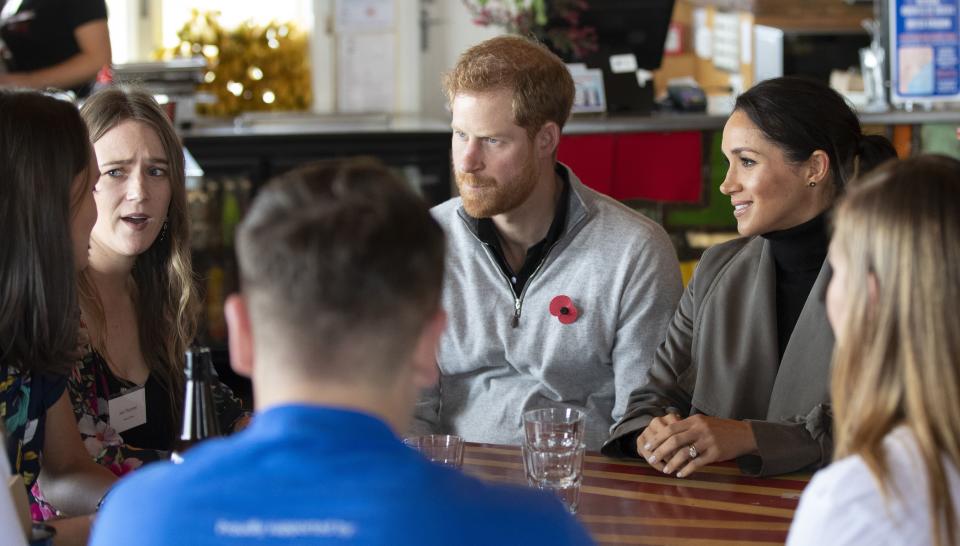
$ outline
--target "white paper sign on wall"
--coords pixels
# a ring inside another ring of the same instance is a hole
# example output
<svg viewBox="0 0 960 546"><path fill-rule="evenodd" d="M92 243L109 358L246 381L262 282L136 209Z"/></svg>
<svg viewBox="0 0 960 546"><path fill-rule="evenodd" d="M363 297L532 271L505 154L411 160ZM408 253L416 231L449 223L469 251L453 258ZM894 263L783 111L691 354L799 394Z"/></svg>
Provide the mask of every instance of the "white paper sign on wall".
<svg viewBox="0 0 960 546"><path fill-rule="evenodd" d="M611 55L609 60L611 72L616 74L633 72L638 69L638 63L635 54L631 53L624 54Z"/></svg>

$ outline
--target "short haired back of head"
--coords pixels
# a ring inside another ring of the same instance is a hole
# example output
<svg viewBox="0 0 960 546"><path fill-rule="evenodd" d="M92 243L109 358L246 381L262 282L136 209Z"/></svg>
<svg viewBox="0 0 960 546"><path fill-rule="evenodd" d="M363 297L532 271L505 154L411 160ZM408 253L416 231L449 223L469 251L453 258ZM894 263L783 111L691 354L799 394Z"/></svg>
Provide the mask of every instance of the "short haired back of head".
<svg viewBox="0 0 960 546"><path fill-rule="evenodd" d="M513 94L512 107L515 123L526 130L531 139L546 122L553 121L562 129L570 114L575 92L573 80L565 64L544 46L529 39L516 36L498 36L471 47L461 55L453 70L444 75L443 82L444 91L451 104L457 94L508 90Z"/></svg>
<svg viewBox="0 0 960 546"><path fill-rule="evenodd" d="M317 162L277 177L258 194L238 232L237 243L242 291L248 302L255 342L260 348L284 344L281 354L298 356L286 372L319 379L343 382L389 382L413 351L420 333L438 309L443 272L444 242L442 230L430 214L425 202L400 179L376 160L361 158Z"/></svg>

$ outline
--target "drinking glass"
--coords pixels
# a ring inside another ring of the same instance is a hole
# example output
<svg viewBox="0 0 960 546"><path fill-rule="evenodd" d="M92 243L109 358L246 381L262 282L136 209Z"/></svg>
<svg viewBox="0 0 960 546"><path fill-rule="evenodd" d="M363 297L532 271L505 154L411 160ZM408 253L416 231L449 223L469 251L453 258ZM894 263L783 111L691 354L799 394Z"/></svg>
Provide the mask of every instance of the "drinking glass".
<svg viewBox="0 0 960 546"><path fill-rule="evenodd" d="M408 446L416 449L428 459L441 464L455 468L461 468L463 460L464 441L461 437L454 435L426 435L414 437L405 438L404 443Z"/></svg>
<svg viewBox="0 0 960 546"><path fill-rule="evenodd" d="M524 441L522 446L524 469L529 484L540 489L552 491L557 494L571 513L576 513L579 503L579 497L582 478L582 469L585 446L583 442L584 430L584 413L578 410L569 408L548 408L528 411L524 415Z"/></svg>

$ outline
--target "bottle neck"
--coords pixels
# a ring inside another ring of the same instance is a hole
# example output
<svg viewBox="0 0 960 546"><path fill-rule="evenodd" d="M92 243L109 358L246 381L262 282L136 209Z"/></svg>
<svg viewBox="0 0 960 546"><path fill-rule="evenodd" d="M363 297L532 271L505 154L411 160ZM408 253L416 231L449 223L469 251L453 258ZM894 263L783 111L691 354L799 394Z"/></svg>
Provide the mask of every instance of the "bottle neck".
<svg viewBox="0 0 960 546"><path fill-rule="evenodd" d="M180 441L198 441L205 438L219 436L220 432L216 414L216 410L210 382L206 379L194 379L188 378L185 387L183 422L180 437Z"/></svg>

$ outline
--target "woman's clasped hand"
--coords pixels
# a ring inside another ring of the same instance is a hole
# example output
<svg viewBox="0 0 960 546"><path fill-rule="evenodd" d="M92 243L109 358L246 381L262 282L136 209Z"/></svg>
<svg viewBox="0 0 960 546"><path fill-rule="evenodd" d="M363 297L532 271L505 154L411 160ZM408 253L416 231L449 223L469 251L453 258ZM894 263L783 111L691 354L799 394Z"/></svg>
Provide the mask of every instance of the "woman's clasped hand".
<svg viewBox="0 0 960 546"><path fill-rule="evenodd" d="M683 419L674 413L669 413L661 417L654 417L637 440L637 451L651 466L667 474L675 473L677 477L684 478L707 464L733 459L756 451L756 444L748 422L738 420L718 418L702 414L697 414Z"/></svg>

